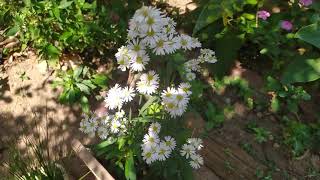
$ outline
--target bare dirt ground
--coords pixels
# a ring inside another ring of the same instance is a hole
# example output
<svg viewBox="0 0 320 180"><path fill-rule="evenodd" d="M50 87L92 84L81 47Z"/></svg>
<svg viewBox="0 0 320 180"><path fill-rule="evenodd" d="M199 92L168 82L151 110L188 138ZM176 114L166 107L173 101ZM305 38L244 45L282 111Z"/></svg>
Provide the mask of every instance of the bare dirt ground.
<svg viewBox="0 0 320 180"><path fill-rule="evenodd" d="M0 163L6 159L6 150L10 144L17 144L23 150L25 149L24 136L36 140L43 139L47 139L51 159L56 158L65 157L70 154L71 150L70 142L74 138L80 139L83 143L88 144L92 143L96 139L87 137L79 131L79 123L81 119L81 110L77 107L71 107L66 105L62 105L57 102L59 90L51 88L50 82L54 77L50 71L46 71L45 66L41 67L38 63L35 55L31 53L20 62L15 61L8 65L5 70L1 69L5 77L1 81L2 88L0 88L0 147L2 154L0 150Z"/></svg>

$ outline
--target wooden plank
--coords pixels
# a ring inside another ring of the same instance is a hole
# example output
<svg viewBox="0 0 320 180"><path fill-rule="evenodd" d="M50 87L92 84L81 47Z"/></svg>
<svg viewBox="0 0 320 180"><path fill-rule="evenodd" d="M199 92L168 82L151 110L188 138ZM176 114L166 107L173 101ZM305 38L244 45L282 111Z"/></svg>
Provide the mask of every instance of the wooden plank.
<svg viewBox="0 0 320 180"><path fill-rule="evenodd" d="M239 147L230 146L222 142L218 142L211 138L207 138L209 139L204 140L204 145L206 147L202 150L202 154L205 159L205 165L210 169L218 176L222 179L227 179L225 180L234 179L240 180L243 179L247 180L256 179L256 172L257 168L265 169L266 167L258 163L250 156Z"/></svg>
<svg viewBox="0 0 320 180"><path fill-rule="evenodd" d="M75 139L71 141L72 148L76 154L87 166L90 170L95 176L98 180L114 180L114 179L104 167L97 161L87 149L83 146L79 140Z"/></svg>

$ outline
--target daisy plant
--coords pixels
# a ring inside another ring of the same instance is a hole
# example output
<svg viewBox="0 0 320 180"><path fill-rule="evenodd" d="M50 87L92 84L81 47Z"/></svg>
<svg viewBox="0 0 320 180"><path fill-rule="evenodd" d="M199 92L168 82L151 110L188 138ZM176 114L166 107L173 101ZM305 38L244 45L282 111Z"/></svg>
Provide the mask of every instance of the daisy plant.
<svg viewBox="0 0 320 180"><path fill-rule="evenodd" d="M215 52L209 49L201 49L201 44L197 39L185 34L179 34L175 29L176 23L163 12L153 7L144 6L136 11L129 24L127 44L121 47L115 55L118 65L118 70L128 73L132 80L125 85L115 84L107 93L105 100L105 105L108 110L107 114L85 116L80 125L83 132L92 135L96 135L104 141L92 148L98 154L119 167L114 169L108 168L120 178L133 179L143 177L159 177L163 179L188 179L192 178L191 168L197 169L205 163L199 152L203 146L202 140L193 136L192 129L186 128L184 121L192 91L191 86L203 64L217 62ZM120 168L126 173L117 173ZM189 56L194 56L190 60L186 60Z"/></svg>

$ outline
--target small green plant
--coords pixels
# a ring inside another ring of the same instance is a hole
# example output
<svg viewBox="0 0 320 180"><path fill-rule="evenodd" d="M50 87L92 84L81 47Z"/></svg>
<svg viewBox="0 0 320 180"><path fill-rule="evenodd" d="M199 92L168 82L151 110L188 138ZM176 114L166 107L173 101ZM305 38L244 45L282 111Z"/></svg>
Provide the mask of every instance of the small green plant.
<svg viewBox="0 0 320 180"><path fill-rule="evenodd" d="M221 94L222 90L223 90L228 87L233 87L237 88L238 92L238 93L243 99L247 105L249 109L252 109L254 105L253 98L253 91L249 86L248 82L240 77L229 77L227 76L220 80L218 79L216 79L214 84L212 85L215 90L218 94Z"/></svg>
<svg viewBox="0 0 320 180"><path fill-rule="evenodd" d="M262 143L267 142L270 136L271 136L271 132L267 130L266 129L261 127L257 127L257 124L255 122L251 122L247 124L247 129L248 131L253 133L255 135L255 139L258 143Z"/></svg>
<svg viewBox="0 0 320 180"><path fill-rule="evenodd" d="M298 106L301 101L311 100L311 96L300 86L296 87L292 85L285 85L281 84L281 82L269 76L268 78L267 76L267 82L266 89L271 92L273 93L270 106L272 111L275 112L284 111L279 107L283 107L282 104L283 106L288 108L289 111L293 113L297 113L298 111Z"/></svg>
<svg viewBox="0 0 320 180"><path fill-rule="evenodd" d="M76 103L80 103L83 111L87 113L89 112L89 102L88 97L93 93L95 89L100 88L106 88L108 79L106 75L100 74L93 74L88 67L84 66L80 66L73 70L71 69L67 71L58 71L57 77L53 83L53 87L62 86L63 90L59 97L59 101L62 103L66 103L71 104Z"/></svg>
<svg viewBox="0 0 320 180"><path fill-rule="evenodd" d="M25 156L14 146L9 147L9 160L2 165L7 169L11 176L6 178L12 179L11 178L15 179L24 180L51 180L64 179L64 170L61 165L58 165L55 161L47 159L50 158L47 150L46 143L41 141L42 142L36 142L29 140L31 139L26 139L26 143L29 151Z"/></svg>
<svg viewBox="0 0 320 180"><path fill-rule="evenodd" d="M311 127L305 124L295 121L288 121L284 131L284 143L288 145L292 150L291 150L294 157L296 157L300 156L308 149L312 148L313 136Z"/></svg>
<svg viewBox="0 0 320 180"><path fill-rule="evenodd" d="M207 105L207 109L205 113L205 116L207 121L206 126L206 130L210 131L213 127L214 128L218 127L222 125L225 119L224 112L220 110L214 105L210 102Z"/></svg>

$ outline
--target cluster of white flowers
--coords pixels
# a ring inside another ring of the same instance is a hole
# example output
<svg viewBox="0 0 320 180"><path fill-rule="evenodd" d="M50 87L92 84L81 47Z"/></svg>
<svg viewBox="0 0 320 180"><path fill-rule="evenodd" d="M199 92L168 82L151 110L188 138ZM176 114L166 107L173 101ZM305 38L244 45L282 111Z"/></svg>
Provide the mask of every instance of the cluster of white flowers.
<svg viewBox="0 0 320 180"><path fill-rule="evenodd" d="M189 138L187 141L187 143L183 145L181 150L180 151L181 156L184 156L187 160L190 159L191 159L189 162L190 166L196 169L200 168L200 165L203 165L204 162L202 157L198 154L197 155L197 151L201 150L203 146L202 144L202 140L198 138Z"/></svg>
<svg viewBox="0 0 320 180"><path fill-rule="evenodd" d="M117 108L119 110L121 109L124 103L132 101L134 96L135 96L134 92L135 92L133 88L131 87L120 88L119 84L114 84L116 85L109 90L105 99L106 107L112 110Z"/></svg>
<svg viewBox="0 0 320 180"><path fill-rule="evenodd" d="M197 77L196 76L195 72L200 72L201 68L200 64L207 62L208 63L216 63L217 61L217 59L215 55L215 52L209 49L200 49L200 55L197 59L193 59L188 61L184 63L184 68L186 73L185 76L188 81L192 81L193 80Z"/></svg>
<svg viewBox="0 0 320 180"><path fill-rule="evenodd" d="M119 65L119 69L125 72L127 68L139 72L144 70L150 59L146 51L148 48L157 55L164 55L174 53L177 49L192 50L190 49L201 47L201 43L197 39L184 34L179 35L175 29L176 23L170 17L166 17L165 13L161 12L158 8L144 6L137 10L132 18L129 23L128 36L128 42L127 46L122 46L118 51L115 56Z"/></svg>
<svg viewBox="0 0 320 180"><path fill-rule="evenodd" d="M125 133L126 133L127 128L127 119L123 110L122 110L120 111L119 111L114 114L108 114L106 115L101 118L95 117L90 117L86 115L85 116L80 123L80 130L85 133L90 135L93 136L97 133L98 136L102 139L106 139L110 137L109 135L121 135Z"/></svg>
<svg viewBox="0 0 320 180"><path fill-rule="evenodd" d="M176 143L175 139L170 136L166 136L165 135L164 140L160 140L159 135L161 127L161 125L157 122L151 124L148 130L148 134L145 135L143 140L143 144L141 145L142 151L142 155L147 164L150 164L155 161L163 161L170 157L170 156L172 152L175 148L176 147Z"/></svg>
<svg viewBox="0 0 320 180"><path fill-rule="evenodd" d="M174 118L174 117L181 116L185 111L187 107L189 101L189 97L191 94L190 87L191 87L189 83L181 83L177 89L176 88L168 87L167 90L164 90L161 95L162 101L162 106L163 104L165 110L170 114L170 116Z"/></svg>
<svg viewBox="0 0 320 180"><path fill-rule="evenodd" d="M155 73L155 71L150 71L147 73L145 73L141 75L140 79L141 80L137 82L137 89L141 94L150 95L154 93L155 93L159 86L159 78L158 74Z"/></svg>

